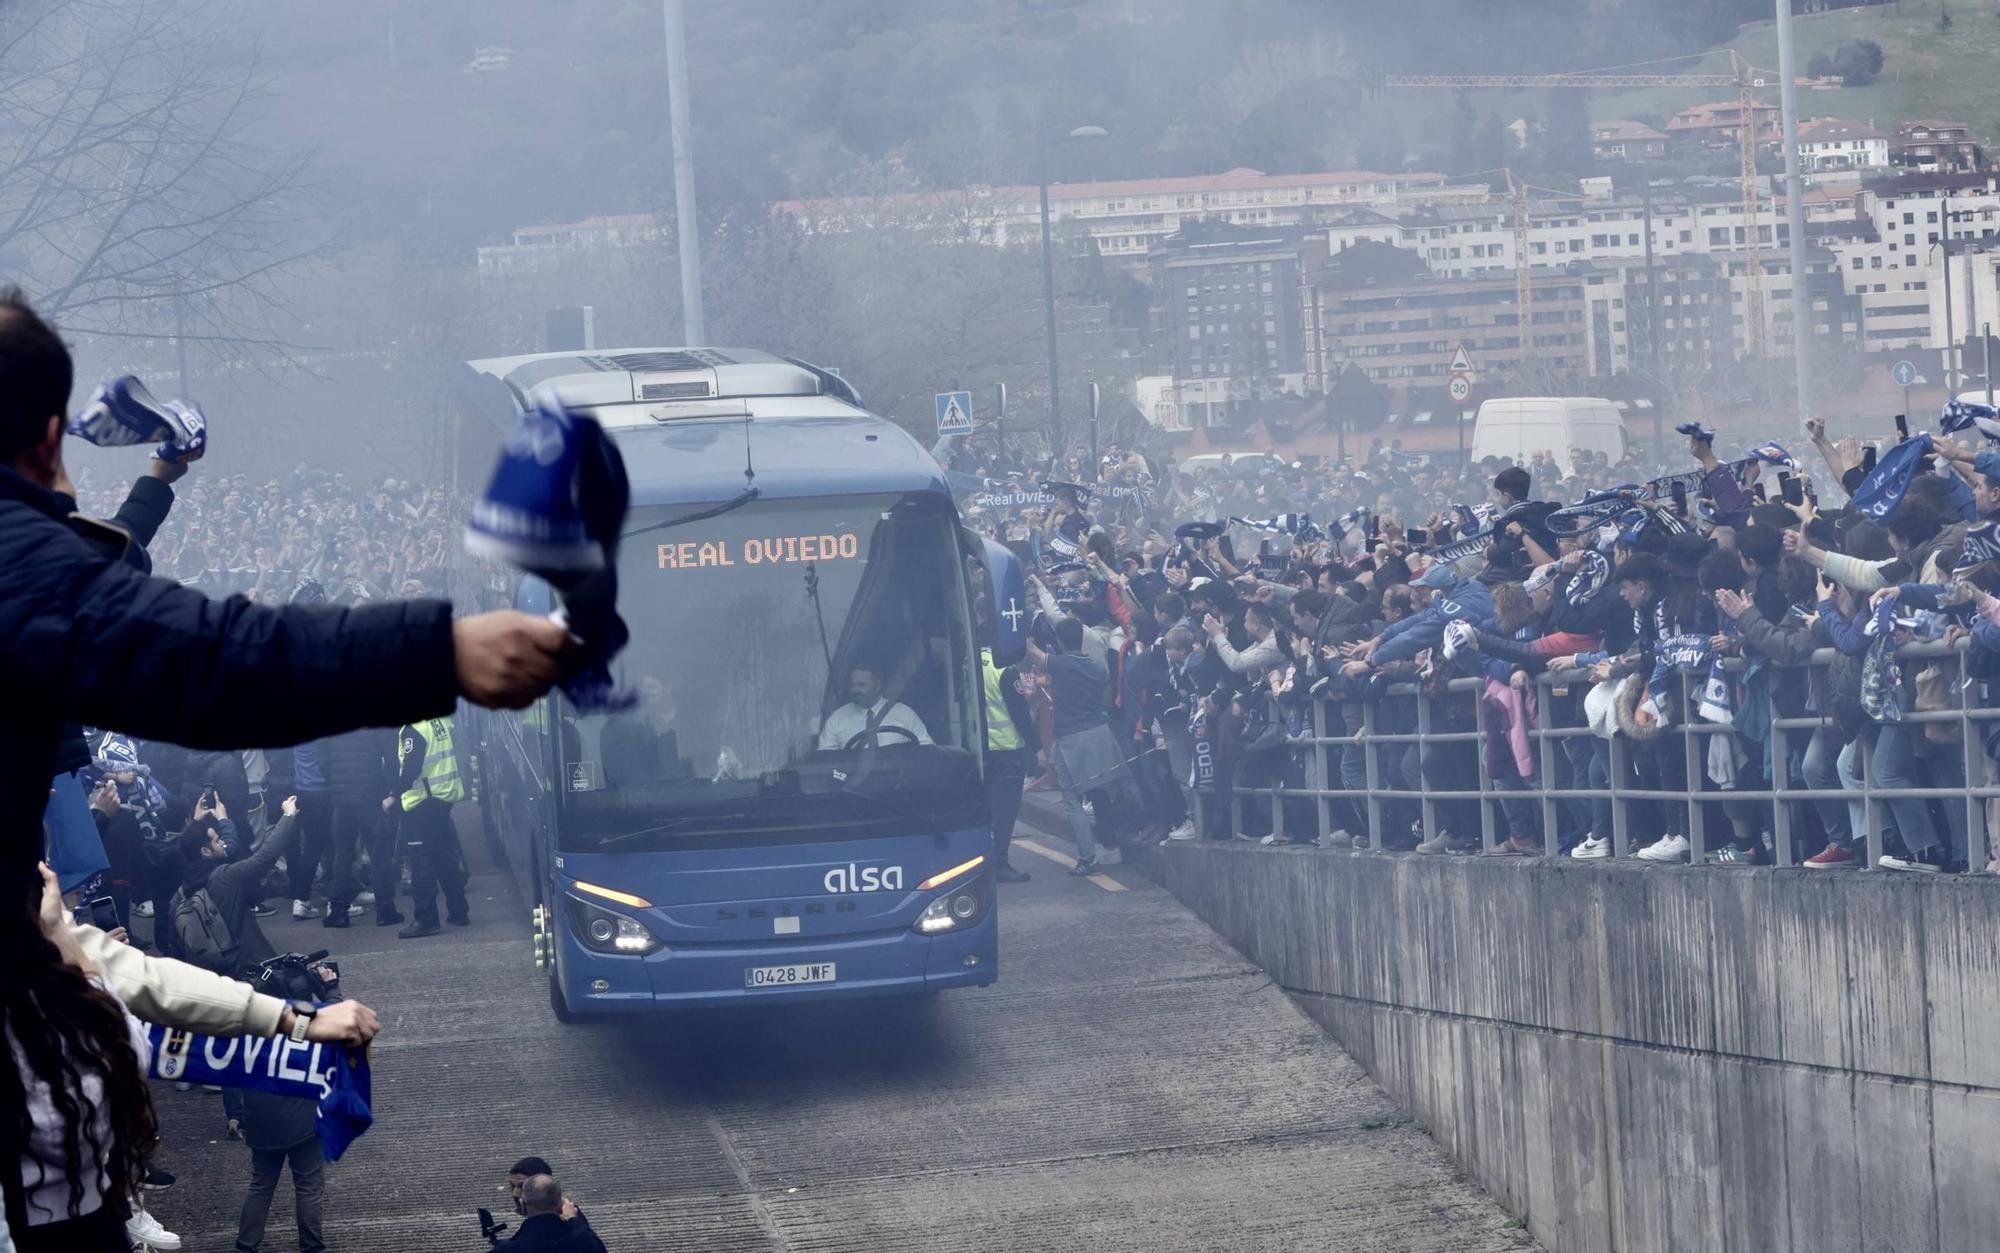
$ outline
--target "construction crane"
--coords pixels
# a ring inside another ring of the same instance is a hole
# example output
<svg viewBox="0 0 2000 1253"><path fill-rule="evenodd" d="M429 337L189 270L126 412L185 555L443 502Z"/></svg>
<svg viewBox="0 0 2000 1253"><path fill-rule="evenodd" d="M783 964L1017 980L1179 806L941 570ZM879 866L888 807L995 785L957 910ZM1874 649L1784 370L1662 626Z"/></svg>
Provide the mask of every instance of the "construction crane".
<svg viewBox="0 0 2000 1253"><path fill-rule="evenodd" d="M1761 358L1765 349L1764 274L1760 244L1760 209L1756 188L1756 155L1758 143L1755 90L1766 83L1732 48L1729 74L1643 74L1593 71L1519 75L1389 75L1382 81L1385 88L1506 88L1735 87L1740 115L1737 128L1743 213L1746 287L1744 318L1750 355ZM1516 259L1524 332L1522 337L1523 363L1527 358L1530 335L1526 333L1529 261L1525 251L1526 190L1509 173L1509 185L1515 204ZM1794 276L1795 302L1800 298L1801 276Z"/></svg>

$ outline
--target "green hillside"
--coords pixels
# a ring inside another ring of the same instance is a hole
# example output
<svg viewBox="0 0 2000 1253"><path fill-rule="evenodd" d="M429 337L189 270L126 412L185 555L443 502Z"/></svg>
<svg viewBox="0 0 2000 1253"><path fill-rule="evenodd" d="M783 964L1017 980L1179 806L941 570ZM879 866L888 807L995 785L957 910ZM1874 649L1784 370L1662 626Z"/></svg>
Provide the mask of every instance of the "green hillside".
<svg viewBox="0 0 2000 1253"><path fill-rule="evenodd" d="M1856 38L1876 41L1887 55L1880 80L1865 87L1799 91L1800 118L1823 116L1870 122L1887 132L1900 120L1931 118L1966 122L1977 140L1990 146L2000 137L2000 94L1992 86L1993 67L2000 62L2000 18L1989 5L1953 0L1953 28L1947 32L1938 27L1938 0L1904 0L1899 4L1847 9L1799 17L1795 22L1797 62L1800 73L1813 54ZM1666 117L1692 104L1729 96L1727 91L1663 89L1594 93L1589 107L1595 120L1644 116ZM1777 39L1774 22L1746 27L1731 45L1753 65L1767 71L1772 84L1760 97L1776 104ZM1702 58L1660 67L1665 72L1728 73L1727 50L1719 49Z"/></svg>

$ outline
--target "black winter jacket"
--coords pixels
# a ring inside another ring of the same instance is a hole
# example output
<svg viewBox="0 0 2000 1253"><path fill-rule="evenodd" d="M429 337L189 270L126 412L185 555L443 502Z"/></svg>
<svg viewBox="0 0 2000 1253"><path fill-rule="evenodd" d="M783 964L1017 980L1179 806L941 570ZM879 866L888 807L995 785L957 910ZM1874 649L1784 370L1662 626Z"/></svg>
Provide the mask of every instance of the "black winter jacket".
<svg viewBox="0 0 2000 1253"><path fill-rule="evenodd" d="M320 764L335 803L378 806L384 797L391 795L394 781L391 768L396 748L394 732L385 728L365 728L321 741L319 748Z"/></svg>
<svg viewBox="0 0 2000 1253"><path fill-rule="evenodd" d="M206 749L293 743L350 729L449 714L458 695L449 605L432 600L355 607L259 606L239 597L217 602L168 580L144 576L125 561L126 538L103 524L76 517L73 502L0 467L0 697L12 714L0 728L0 851L7 869L26 871L41 854L40 822L65 720Z"/></svg>

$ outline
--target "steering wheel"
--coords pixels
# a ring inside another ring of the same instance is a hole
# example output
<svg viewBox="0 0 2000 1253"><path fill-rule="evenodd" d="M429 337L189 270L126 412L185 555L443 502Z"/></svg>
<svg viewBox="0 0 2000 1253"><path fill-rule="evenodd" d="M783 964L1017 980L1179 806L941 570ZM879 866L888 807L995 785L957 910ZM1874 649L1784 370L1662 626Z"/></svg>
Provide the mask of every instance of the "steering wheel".
<svg viewBox="0 0 2000 1253"><path fill-rule="evenodd" d="M868 747L886 747L879 743L879 737L885 734L899 736L912 745L919 743L917 735L907 728L893 725L880 725L862 729L849 738L843 746L844 751L863 746L865 741Z"/></svg>

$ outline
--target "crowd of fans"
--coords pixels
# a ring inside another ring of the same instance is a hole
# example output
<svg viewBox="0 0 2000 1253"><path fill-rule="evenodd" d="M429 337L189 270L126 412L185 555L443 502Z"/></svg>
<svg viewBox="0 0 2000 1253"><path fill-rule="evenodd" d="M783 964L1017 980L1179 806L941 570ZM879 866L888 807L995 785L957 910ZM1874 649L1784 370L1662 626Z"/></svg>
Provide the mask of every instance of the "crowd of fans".
<svg viewBox="0 0 2000 1253"><path fill-rule="evenodd" d="M337 598L370 601L440 589L464 522L463 506L448 488L390 477L374 485L303 463L278 480L259 480L243 474L193 478L178 489L172 505L174 525L163 529L148 547L154 571L217 595L241 593L263 603L283 602L304 579L314 579ZM106 481L80 467L75 479L83 512L111 518L126 495L127 480Z"/></svg>
<svg viewBox="0 0 2000 1253"><path fill-rule="evenodd" d="M1304 465L1254 453L1181 466L1114 448L1093 475L1085 463L1022 465L990 452L960 456L956 485L974 523L1013 548L1033 572L1037 645L1016 681L1059 742L1064 699L1048 659L1079 654L1104 667L1104 716L1124 750L1124 769L1066 781L1053 769L1029 786L1061 789L1089 872L1135 840L1208 838L1376 846L1432 854L1481 848L1479 800L1437 798L1429 827L1416 800L1384 798L1371 831L1367 747L1355 742L1312 751L1314 701L1325 701L1318 737L1358 737L1368 712L1377 734L1417 730L1409 682L1427 695L1434 732L1485 730L1485 742L1377 745L1377 790L1469 792L1482 772L1492 783L1499 852L1539 856L1550 842L1576 860L1612 855L1613 789L1707 795L1703 804L1626 800L1635 856L1649 862L1687 862L1696 832L1713 863L1770 864L1778 822L1769 791L1780 751L1790 789L1859 791L1864 776L1883 793L1968 786L1958 719L1917 716L1987 703L2000 660L2000 454L1927 435L1866 448L1811 426L1817 474L1773 443L1734 463L1716 457L1714 432L1684 424L1679 465L1609 464L1581 453L1567 474L1552 454L1458 469L1378 448L1362 464ZM1974 841L1962 797L1786 800L1793 849L1808 868L1861 867L1874 829L1883 870L1965 871ZM1547 778L1530 733L1553 724L1593 731L1562 740ZM1285 797L1276 823L1270 788L1331 792L1332 821L1324 827L1310 797ZM1690 720L1715 726L1693 771L1679 727ZM1964 641L1963 654L1909 659L1902 644ZM1554 833L1543 832L1542 788L1564 791ZM1772 718L1818 718L1818 727L1773 733ZM2000 735L1986 735L1987 761L2000 760ZM1831 664L1804 665L1820 649L1832 649Z"/></svg>

